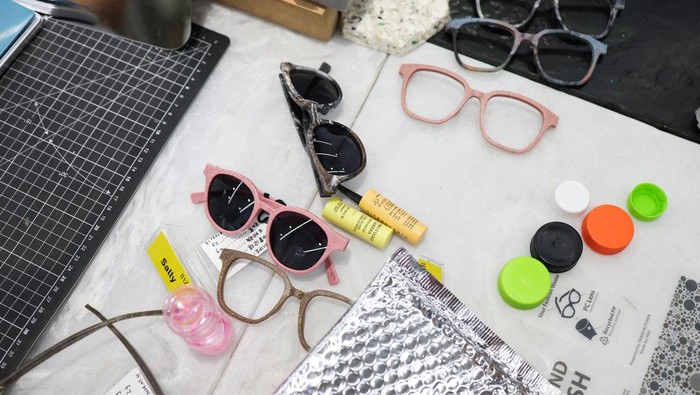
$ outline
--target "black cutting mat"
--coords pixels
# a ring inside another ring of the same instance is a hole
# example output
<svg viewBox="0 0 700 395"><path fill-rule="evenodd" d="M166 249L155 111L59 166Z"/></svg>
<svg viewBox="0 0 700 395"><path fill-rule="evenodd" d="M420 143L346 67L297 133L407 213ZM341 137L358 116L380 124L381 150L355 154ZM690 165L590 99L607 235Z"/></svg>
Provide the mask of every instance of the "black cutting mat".
<svg viewBox="0 0 700 395"><path fill-rule="evenodd" d="M0 79L0 378L17 368L36 340L79 279L160 150L229 44L228 38L195 25L189 43L178 51L168 51L64 22L49 19Z"/></svg>
<svg viewBox="0 0 700 395"><path fill-rule="evenodd" d="M608 45L608 53L601 58L591 79L582 88L568 88L547 84L554 88L579 97L646 123L665 131L700 144L700 134L694 112L700 105L700 2L696 0L661 1L657 0L628 0L617 18L609 35L601 40ZM529 46L524 44L507 69L513 72L539 82L545 83L536 73ZM553 0L543 0L535 19L520 31L534 33L547 28L558 28L552 7ZM450 0L451 15L453 19L476 16L475 0ZM452 51L451 37L440 31L429 41ZM488 53L466 55L491 63Z"/></svg>

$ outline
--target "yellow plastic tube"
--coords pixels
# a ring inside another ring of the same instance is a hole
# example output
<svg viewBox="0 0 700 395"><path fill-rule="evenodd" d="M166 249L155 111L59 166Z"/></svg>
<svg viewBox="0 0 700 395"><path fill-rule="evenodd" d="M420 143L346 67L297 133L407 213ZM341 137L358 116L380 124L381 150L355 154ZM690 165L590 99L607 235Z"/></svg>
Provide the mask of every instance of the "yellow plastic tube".
<svg viewBox="0 0 700 395"><path fill-rule="evenodd" d="M322 216L330 222L338 226L344 230L356 236L380 249L384 249L392 237L394 230L344 203L341 199L333 196L326 204L322 212Z"/></svg>

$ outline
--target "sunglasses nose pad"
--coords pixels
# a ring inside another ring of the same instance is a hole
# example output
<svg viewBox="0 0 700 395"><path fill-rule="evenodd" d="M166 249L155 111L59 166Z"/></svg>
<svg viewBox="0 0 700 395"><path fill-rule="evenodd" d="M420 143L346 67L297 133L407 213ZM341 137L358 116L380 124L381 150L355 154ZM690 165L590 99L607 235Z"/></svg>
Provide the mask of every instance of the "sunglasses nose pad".
<svg viewBox="0 0 700 395"><path fill-rule="evenodd" d="M257 220L261 223L267 223L269 219L269 215L270 214L265 211L261 211L258 215ZM277 199L274 201L286 207L286 203L281 199ZM266 193L263 193L264 198L268 199L270 197L269 193L265 192Z"/></svg>

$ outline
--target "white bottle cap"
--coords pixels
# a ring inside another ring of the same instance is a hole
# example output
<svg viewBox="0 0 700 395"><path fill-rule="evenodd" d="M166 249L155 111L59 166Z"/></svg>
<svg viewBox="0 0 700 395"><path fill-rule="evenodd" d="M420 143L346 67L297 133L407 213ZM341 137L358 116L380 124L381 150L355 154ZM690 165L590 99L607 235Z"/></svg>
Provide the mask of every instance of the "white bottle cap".
<svg viewBox="0 0 700 395"><path fill-rule="evenodd" d="M558 207L565 212L572 214L580 214L584 212L588 206L590 201L590 195L586 187L577 181L567 180L558 185L555 191L555 200Z"/></svg>

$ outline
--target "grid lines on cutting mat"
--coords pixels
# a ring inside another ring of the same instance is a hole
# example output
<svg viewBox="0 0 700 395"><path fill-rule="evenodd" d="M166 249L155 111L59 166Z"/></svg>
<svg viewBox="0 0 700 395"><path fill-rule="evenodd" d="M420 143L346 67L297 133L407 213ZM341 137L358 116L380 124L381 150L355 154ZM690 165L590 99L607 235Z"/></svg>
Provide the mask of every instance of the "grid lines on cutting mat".
<svg viewBox="0 0 700 395"><path fill-rule="evenodd" d="M64 22L49 19L37 35L11 65L0 80L0 363L0 371L6 367L5 359L13 357L13 348L52 301L52 296L70 282L72 287L84 269L74 267L82 255L94 254L95 246L89 243L118 200L136 169L169 121L176 124L178 119L171 119L173 109L196 76L211 44L193 38L185 49L177 51L164 50Z"/></svg>

